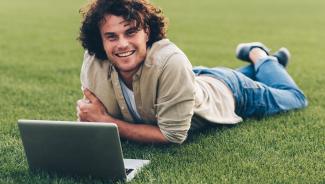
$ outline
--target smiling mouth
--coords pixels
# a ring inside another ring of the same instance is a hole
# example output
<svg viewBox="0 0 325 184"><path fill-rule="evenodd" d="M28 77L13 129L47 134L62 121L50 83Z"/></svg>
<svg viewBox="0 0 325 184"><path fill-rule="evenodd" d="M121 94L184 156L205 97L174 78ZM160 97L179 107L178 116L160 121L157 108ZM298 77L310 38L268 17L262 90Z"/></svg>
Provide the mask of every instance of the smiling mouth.
<svg viewBox="0 0 325 184"><path fill-rule="evenodd" d="M123 52L115 54L117 57L127 57L135 53L135 50L131 51Z"/></svg>

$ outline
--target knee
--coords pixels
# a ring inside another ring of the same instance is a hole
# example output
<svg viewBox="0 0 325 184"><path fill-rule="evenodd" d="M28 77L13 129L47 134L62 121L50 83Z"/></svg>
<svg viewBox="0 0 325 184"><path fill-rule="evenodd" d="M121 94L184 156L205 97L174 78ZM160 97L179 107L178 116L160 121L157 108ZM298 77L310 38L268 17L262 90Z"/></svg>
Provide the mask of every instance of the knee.
<svg viewBox="0 0 325 184"><path fill-rule="evenodd" d="M304 94L302 101L302 108L304 108L308 106L308 101L305 95Z"/></svg>
<svg viewBox="0 0 325 184"><path fill-rule="evenodd" d="M308 106L308 100L304 93L300 90L295 90L295 95L296 93L297 98L299 101L299 106L296 108L304 108Z"/></svg>

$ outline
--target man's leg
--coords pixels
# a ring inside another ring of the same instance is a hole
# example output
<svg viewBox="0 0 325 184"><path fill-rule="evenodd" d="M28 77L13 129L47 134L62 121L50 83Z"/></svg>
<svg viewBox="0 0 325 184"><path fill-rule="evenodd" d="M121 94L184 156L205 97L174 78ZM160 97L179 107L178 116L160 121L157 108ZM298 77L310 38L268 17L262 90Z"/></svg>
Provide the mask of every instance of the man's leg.
<svg viewBox="0 0 325 184"><path fill-rule="evenodd" d="M298 89L298 87L295 83L291 77L287 72L282 65L278 63L277 59L275 57L269 56L263 50L258 48L253 48L249 55L254 66L255 71L255 75L256 81L258 81L262 83L267 85L267 86L279 89Z"/></svg>
<svg viewBox="0 0 325 184"><path fill-rule="evenodd" d="M252 52L252 64L239 70L233 70L225 68L194 68L193 70L196 75L208 75L216 78L224 82L231 90L235 99L235 104L236 108L235 110L236 114L244 118L251 117L259 117L274 114L288 110L301 108L307 106L307 101L304 95L291 78L283 67L283 66L278 63L275 57L268 56L263 50L259 50ZM248 77L254 75L255 72L255 80L252 80L253 77Z"/></svg>
<svg viewBox="0 0 325 184"><path fill-rule="evenodd" d="M256 80L255 75L255 69L253 64L248 64L250 65L247 65L237 69L238 72L240 72L246 76L253 80Z"/></svg>
<svg viewBox="0 0 325 184"><path fill-rule="evenodd" d="M293 109L302 108L307 105L307 101L302 91L298 87L282 65L278 63L276 57L268 56L265 51L259 48L255 48L250 51L249 56L251 60L254 65L255 73L255 77L256 81L262 83L265 90L263 97L266 104L266 114L272 114Z"/></svg>
<svg viewBox="0 0 325 184"><path fill-rule="evenodd" d="M269 50L264 44L257 42L254 43L242 44L239 45L239 48L236 49L236 54L239 59L251 62L249 65L239 68L237 70L246 76L252 79L252 80L256 80L255 75L255 70L251 60L249 57L249 53L246 54L245 52L249 52L250 51L241 50L240 47L244 45L254 45L261 48L262 47L265 53L266 51L268 56L269 52ZM283 47L272 54L284 68L286 68L289 62L291 55L288 49ZM265 57L266 55L262 53L262 57Z"/></svg>

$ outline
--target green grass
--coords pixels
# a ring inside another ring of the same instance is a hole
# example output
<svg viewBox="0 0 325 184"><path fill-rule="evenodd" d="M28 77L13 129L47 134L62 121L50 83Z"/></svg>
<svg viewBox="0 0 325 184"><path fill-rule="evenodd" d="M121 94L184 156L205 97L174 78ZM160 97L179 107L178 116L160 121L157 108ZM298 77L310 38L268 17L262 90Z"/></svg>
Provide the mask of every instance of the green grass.
<svg viewBox="0 0 325 184"><path fill-rule="evenodd" d="M282 46L290 47L293 57L288 70L309 98L309 108L259 120L247 120L234 127L218 126L190 136L188 141L181 146L175 145L164 146L142 145L129 142L122 142L125 157L151 159L151 164L142 171L131 183L325 183L325 78L324 74L325 64L324 60L325 40L325 0L278 0L270 1L250 0L246 1L224 0L206 0L202 1L188 0L154 0L164 11L170 21L169 38L179 46L187 54L193 65L237 67L244 65L234 58L234 49L238 42L263 41L274 50ZM0 8L0 136L0 183L77 183L104 182L87 178L75 178L50 176L45 173L30 173L28 167L16 123L17 119L25 118L30 119L75 120L75 101L81 97L79 75L83 51L76 39L80 22L78 10L85 1L81 0L28 0L0 0Z"/></svg>

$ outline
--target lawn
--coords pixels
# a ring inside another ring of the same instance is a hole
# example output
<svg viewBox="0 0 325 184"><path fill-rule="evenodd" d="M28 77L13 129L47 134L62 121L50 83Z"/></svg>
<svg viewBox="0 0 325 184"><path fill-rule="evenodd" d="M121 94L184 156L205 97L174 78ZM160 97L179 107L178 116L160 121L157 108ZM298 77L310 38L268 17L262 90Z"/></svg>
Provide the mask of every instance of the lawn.
<svg viewBox="0 0 325 184"><path fill-rule="evenodd" d="M228 0L206 0L202 1L190 0L154 0L153 2L162 8L170 20L169 38L179 46L187 54L193 65L237 67L245 64L235 59L234 52L236 45L241 42L262 41L274 50L282 46L289 47L293 56L288 71L308 97L309 105L306 109L283 114L261 120L249 119L233 127L217 126L194 134L182 145L157 146L153 145L143 145L123 141L122 145L124 157L150 159L151 163L130 183L325 183L325 78L324 74L325 64L324 56L325 46L325 0L275 0L271 1L251 0L246 1ZM19 119L76 120L75 103L81 96L79 75L83 51L77 39L81 17L77 10L87 1L83 0L0 0L0 112L0 183L103 183L108 182L86 178L77 178L50 176L45 173L30 173L25 157L16 122Z"/></svg>

